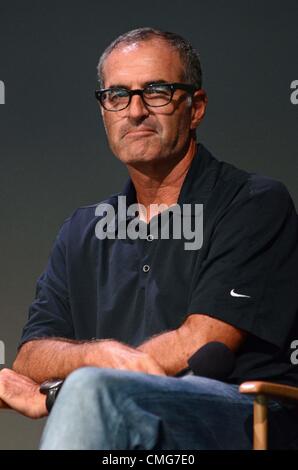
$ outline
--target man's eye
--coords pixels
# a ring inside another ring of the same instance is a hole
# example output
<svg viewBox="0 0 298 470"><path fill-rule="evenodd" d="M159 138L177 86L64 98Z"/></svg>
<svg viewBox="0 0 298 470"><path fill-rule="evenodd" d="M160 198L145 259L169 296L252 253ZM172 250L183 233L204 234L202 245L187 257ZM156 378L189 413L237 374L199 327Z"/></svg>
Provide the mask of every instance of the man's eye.
<svg viewBox="0 0 298 470"><path fill-rule="evenodd" d="M169 95L170 93L170 91L168 87L161 85L153 85L155 86L150 86L145 89L146 96L147 95Z"/></svg>
<svg viewBox="0 0 298 470"><path fill-rule="evenodd" d="M116 99L127 98L128 94L127 90L123 89L112 89L114 90L110 90L109 95L109 99Z"/></svg>

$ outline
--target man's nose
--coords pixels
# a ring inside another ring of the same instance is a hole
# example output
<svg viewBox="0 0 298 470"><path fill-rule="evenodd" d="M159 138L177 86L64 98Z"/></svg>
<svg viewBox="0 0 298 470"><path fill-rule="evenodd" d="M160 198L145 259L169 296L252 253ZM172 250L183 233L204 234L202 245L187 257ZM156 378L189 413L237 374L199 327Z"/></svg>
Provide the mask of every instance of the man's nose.
<svg viewBox="0 0 298 470"><path fill-rule="evenodd" d="M131 119L138 119L146 117L149 115L149 111L142 99L143 98L139 95L133 95L131 98L130 104L127 109L128 109L128 114Z"/></svg>

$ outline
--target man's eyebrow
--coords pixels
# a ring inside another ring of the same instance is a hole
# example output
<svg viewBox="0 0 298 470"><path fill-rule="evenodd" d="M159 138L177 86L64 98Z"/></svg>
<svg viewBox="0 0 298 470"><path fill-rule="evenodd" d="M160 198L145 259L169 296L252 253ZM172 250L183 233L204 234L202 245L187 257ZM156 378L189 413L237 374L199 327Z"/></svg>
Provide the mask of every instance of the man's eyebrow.
<svg viewBox="0 0 298 470"><path fill-rule="evenodd" d="M151 84L158 84L169 83L169 82L163 79L160 79L156 80L151 80L144 83L143 86L145 87Z"/></svg>
<svg viewBox="0 0 298 470"><path fill-rule="evenodd" d="M142 88L143 88L151 84L158 84L167 83L169 82L163 79L156 79L158 80L153 80L147 81L143 83L142 84ZM107 88L118 88L131 89L127 87L128 86L120 83L115 83L117 84L112 84Z"/></svg>

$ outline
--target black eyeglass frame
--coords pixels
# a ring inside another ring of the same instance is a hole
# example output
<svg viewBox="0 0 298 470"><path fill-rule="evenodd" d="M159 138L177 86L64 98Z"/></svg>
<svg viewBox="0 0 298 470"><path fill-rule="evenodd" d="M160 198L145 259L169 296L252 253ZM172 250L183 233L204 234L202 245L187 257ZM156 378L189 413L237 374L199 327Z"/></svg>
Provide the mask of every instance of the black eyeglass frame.
<svg viewBox="0 0 298 470"><path fill-rule="evenodd" d="M162 82L160 83L152 83L147 86L143 89L136 89L130 90L123 87L112 87L104 89L95 90L95 97L104 109L108 111L115 112L121 111L125 109L130 105L132 96L137 95L141 96L143 102L146 106L153 107L161 107L165 106L171 102L174 94L176 90L180 89L186 91L190 94L193 95L196 91L200 89L195 85L191 84L179 83L166 83ZM113 89L117 89L124 90L128 93L128 97L129 97L127 105L125 107L118 109L107 109L102 102L102 97L103 93L113 90ZM165 86L169 87L171 91L171 95L169 100L167 103L160 105L156 105L148 104L145 100L143 95L144 91L153 86Z"/></svg>

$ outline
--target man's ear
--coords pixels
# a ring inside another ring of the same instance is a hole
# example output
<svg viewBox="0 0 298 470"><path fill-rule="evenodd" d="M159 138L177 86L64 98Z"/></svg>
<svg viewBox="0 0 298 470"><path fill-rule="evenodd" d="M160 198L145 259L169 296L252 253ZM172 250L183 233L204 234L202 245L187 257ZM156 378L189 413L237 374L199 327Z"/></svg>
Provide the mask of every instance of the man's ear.
<svg viewBox="0 0 298 470"><path fill-rule="evenodd" d="M192 108L191 125L191 129L196 129L204 117L206 110L208 100L206 92L202 89L198 89L193 95L192 100Z"/></svg>

